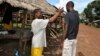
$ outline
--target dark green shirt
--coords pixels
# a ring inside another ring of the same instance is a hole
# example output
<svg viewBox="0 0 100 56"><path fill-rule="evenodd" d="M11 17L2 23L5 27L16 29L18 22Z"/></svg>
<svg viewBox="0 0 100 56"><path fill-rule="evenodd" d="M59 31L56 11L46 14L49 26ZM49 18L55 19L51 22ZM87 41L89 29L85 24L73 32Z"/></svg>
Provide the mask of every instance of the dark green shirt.
<svg viewBox="0 0 100 56"><path fill-rule="evenodd" d="M68 40L75 39L76 39L78 33L79 27L79 16L77 11L73 10L67 13L66 14L64 20L65 18L65 22L68 26L67 29L66 38L70 39Z"/></svg>

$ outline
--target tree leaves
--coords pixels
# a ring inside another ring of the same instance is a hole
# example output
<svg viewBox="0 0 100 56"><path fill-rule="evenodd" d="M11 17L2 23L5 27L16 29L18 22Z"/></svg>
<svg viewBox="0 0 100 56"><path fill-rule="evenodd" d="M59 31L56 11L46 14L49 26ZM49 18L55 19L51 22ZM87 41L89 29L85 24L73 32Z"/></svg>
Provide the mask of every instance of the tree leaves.
<svg viewBox="0 0 100 56"><path fill-rule="evenodd" d="M100 1L99 0L95 0L97 1L94 1L89 4L88 4L87 8L84 9L84 13L86 14L86 18L90 20L88 21L91 22L95 20L100 20ZM94 10L93 9L95 9L94 12L95 13L91 12ZM94 14L95 14L95 15L94 16Z"/></svg>

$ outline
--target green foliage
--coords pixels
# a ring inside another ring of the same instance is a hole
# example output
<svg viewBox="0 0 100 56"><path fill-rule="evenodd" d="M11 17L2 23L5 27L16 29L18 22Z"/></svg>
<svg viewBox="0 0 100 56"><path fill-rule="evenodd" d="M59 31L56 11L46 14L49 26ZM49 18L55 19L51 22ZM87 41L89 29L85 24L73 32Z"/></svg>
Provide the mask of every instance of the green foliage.
<svg viewBox="0 0 100 56"><path fill-rule="evenodd" d="M95 21L94 20L100 20L100 1L98 0L98 1L94 1L89 4L88 4L87 8L84 9L84 12L86 14L86 18L89 19L89 22ZM94 13L92 12L94 8ZM94 14L95 13L95 14Z"/></svg>
<svg viewBox="0 0 100 56"><path fill-rule="evenodd" d="M86 16L87 20L89 20L90 23L94 24L93 21L100 20L100 0L94 0L94 1L88 4L87 6L88 7L84 9L84 12ZM100 26L100 22L98 23L97 21L96 23L99 28Z"/></svg>

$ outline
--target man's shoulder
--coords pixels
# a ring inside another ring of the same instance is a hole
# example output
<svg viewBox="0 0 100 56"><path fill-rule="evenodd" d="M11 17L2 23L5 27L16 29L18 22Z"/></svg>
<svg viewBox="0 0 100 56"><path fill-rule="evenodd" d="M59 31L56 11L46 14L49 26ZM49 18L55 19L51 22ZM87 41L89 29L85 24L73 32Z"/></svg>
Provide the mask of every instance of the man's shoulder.
<svg viewBox="0 0 100 56"><path fill-rule="evenodd" d="M77 10L73 10L75 11L73 12L78 14L78 11Z"/></svg>
<svg viewBox="0 0 100 56"><path fill-rule="evenodd" d="M68 12L64 15L67 16L69 15L69 12Z"/></svg>
<svg viewBox="0 0 100 56"><path fill-rule="evenodd" d="M75 10L73 11L77 12L79 11Z"/></svg>

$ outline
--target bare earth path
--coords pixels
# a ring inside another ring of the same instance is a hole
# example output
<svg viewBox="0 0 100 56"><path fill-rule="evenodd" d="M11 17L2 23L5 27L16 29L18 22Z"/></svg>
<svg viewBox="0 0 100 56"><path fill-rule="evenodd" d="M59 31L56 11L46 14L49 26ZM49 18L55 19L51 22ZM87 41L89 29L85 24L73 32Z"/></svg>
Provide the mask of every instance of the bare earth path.
<svg viewBox="0 0 100 56"><path fill-rule="evenodd" d="M78 36L78 40L77 53L78 55L76 56L100 56L100 29L99 29L92 27L86 25L80 24L80 27Z"/></svg>

